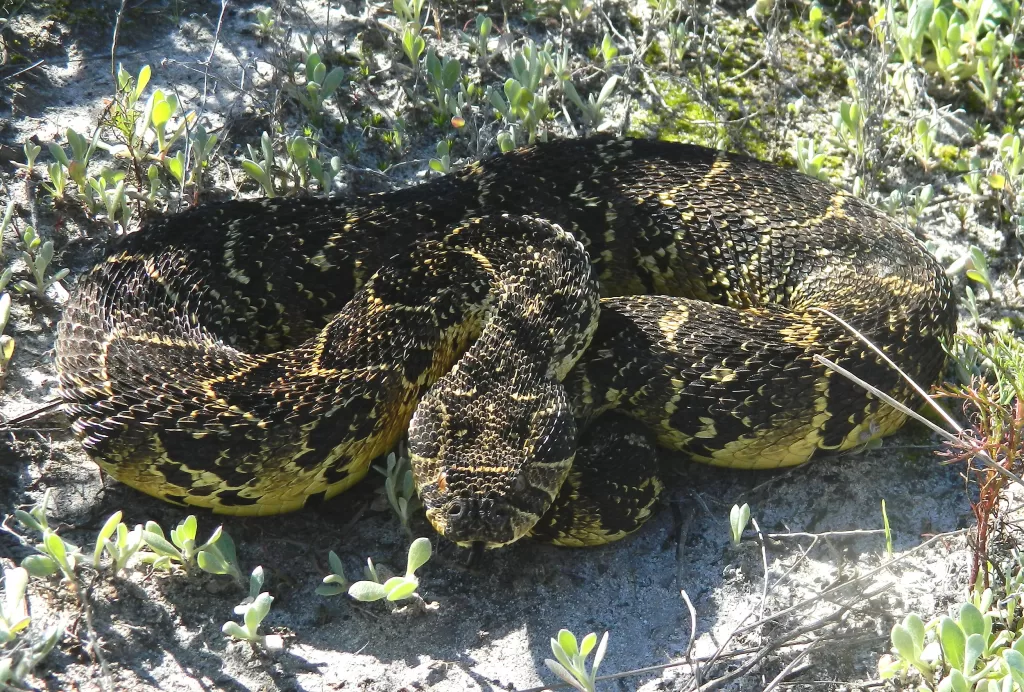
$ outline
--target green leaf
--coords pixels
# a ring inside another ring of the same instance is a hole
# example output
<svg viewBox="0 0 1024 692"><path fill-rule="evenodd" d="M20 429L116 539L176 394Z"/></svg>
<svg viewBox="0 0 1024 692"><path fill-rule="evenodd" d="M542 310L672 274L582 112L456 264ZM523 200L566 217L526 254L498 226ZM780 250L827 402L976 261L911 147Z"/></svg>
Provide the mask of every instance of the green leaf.
<svg viewBox="0 0 1024 692"><path fill-rule="evenodd" d="M198 553L197 558L197 562L201 570L216 575L230 574L230 567L218 552L211 550L205 550Z"/></svg>
<svg viewBox="0 0 1024 692"><path fill-rule="evenodd" d="M344 572L343 565L338 555L333 550L329 552L329 564L331 569L334 574L344 578Z"/></svg>
<svg viewBox="0 0 1024 692"><path fill-rule="evenodd" d="M51 576L59 571L60 568L56 561L49 557L42 555L30 555L22 560L21 565L31 576L43 578Z"/></svg>
<svg viewBox="0 0 1024 692"><path fill-rule="evenodd" d="M1024 689L1024 655L1015 648L1009 648L1002 651L1002 656L1008 667L1013 680Z"/></svg>
<svg viewBox="0 0 1024 692"><path fill-rule="evenodd" d="M985 641L981 634L973 633L967 637L964 654L964 662L962 670L965 675L971 675L974 671L975 666L978 660L984 652L985 648Z"/></svg>
<svg viewBox="0 0 1024 692"><path fill-rule="evenodd" d="M461 75L461 66L459 61L454 59L446 61L442 69L442 83L446 89L452 88L457 82Z"/></svg>
<svg viewBox="0 0 1024 692"><path fill-rule="evenodd" d="M234 542L230 535L222 531L222 527L218 527L207 544L219 553L229 565L237 564L237 556Z"/></svg>
<svg viewBox="0 0 1024 692"><path fill-rule="evenodd" d="M382 584L376 582L366 581L357 581L350 586L348 590L348 595L358 601L367 602L374 601L383 599L387 596L387 592Z"/></svg>
<svg viewBox="0 0 1024 692"><path fill-rule="evenodd" d="M432 550L430 540L424 537L420 537L413 541L409 549L406 575L411 577L415 572L418 569L430 559Z"/></svg>
<svg viewBox="0 0 1024 692"><path fill-rule="evenodd" d="M180 183L183 177L185 168L184 153L179 151L176 156L166 158L164 161L165 169L172 175L174 179Z"/></svg>
<svg viewBox="0 0 1024 692"><path fill-rule="evenodd" d="M952 668L962 670L964 662L964 654L966 643L966 638L962 629L953 619L944 615L939 626L939 639L945 660Z"/></svg>
<svg viewBox="0 0 1024 692"><path fill-rule="evenodd" d="M50 532L44 533L43 543L48 554L58 562L63 568L68 562L67 549L62 539L56 533Z"/></svg>
<svg viewBox="0 0 1024 692"><path fill-rule="evenodd" d="M950 685L949 689L953 692L970 692L971 687L963 673L955 668L951 670L947 680L949 681Z"/></svg>
<svg viewBox="0 0 1024 692"><path fill-rule="evenodd" d="M918 660L920 655L920 650L916 647L912 636L903 625L895 624L891 631L891 640L896 653L907 662L912 663Z"/></svg>
<svg viewBox="0 0 1024 692"><path fill-rule="evenodd" d="M172 104L165 99L156 101L155 100L151 116L151 120L154 128L159 130L163 128L173 114Z"/></svg>
<svg viewBox="0 0 1024 692"><path fill-rule="evenodd" d="M151 67L147 64L141 68L137 79L134 91L134 99L138 100L151 78Z"/></svg>
<svg viewBox="0 0 1024 692"><path fill-rule="evenodd" d="M305 69L307 82L315 82L316 68L322 64L320 56L315 52L309 54L306 61Z"/></svg>
<svg viewBox="0 0 1024 692"><path fill-rule="evenodd" d="M289 142L289 152L292 158L297 162L302 162L309 158L311 151L310 145L308 141L305 137L296 137Z"/></svg>
<svg viewBox="0 0 1024 692"><path fill-rule="evenodd" d="M337 89L343 81L345 74L344 68L336 67L329 72L324 79L321 89L321 98L326 99L330 97Z"/></svg>
<svg viewBox="0 0 1024 692"><path fill-rule="evenodd" d="M923 622L917 614L911 613L904 618L903 626L912 637L916 651L919 656L922 650L923 652L925 636L925 627Z"/></svg>
<svg viewBox="0 0 1024 692"><path fill-rule="evenodd" d="M963 603L960 608L959 615L959 622L965 634L969 635L974 634L983 634L985 629L984 624L984 618L978 608L973 603Z"/></svg>
<svg viewBox="0 0 1024 692"><path fill-rule="evenodd" d="M197 527L197 522L194 515L190 515L177 524L175 528L170 531L170 538L172 542L177 548L183 552L190 542L194 544L195 535Z"/></svg>
<svg viewBox="0 0 1024 692"><path fill-rule="evenodd" d="M620 79L618 75L614 75L608 79L602 88L596 102L599 107L605 103L617 85Z"/></svg>
<svg viewBox="0 0 1024 692"><path fill-rule="evenodd" d="M554 674L564 682L577 690L585 690L576 679L574 675L570 673L562 663L549 659L545 659L545 664L553 674Z"/></svg>
<svg viewBox="0 0 1024 692"><path fill-rule="evenodd" d="M269 612L274 598L268 593L264 592L259 594L247 610L244 617L246 626L250 631L255 633L260 624Z"/></svg>
<svg viewBox="0 0 1024 692"><path fill-rule="evenodd" d="M741 542L742 532L746 527L750 519L750 509L748 504L744 503L742 506L734 505L730 512L730 518L731 540L733 545L737 545Z"/></svg>
<svg viewBox="0 0 1024 692"><path fill-rule="evenodd" d="M143 538L146 544L158 555L179 560L182 558L180 551L173 545L164 538L162 534L154 532L149 529L149 523L147 523L147 527L143 532Z"/></svg>
<svg viewBox="0 0 1024 692"><path fill-rule="evenodd" d="M114 535L121 521L122 515L122 511L117 511L110 516L101 529L97 536L93 557L93 566L98 569L103 550L104 543Z"/></svg>
<svg viewBox="0 0 1024 692"><path fill-rule="evenodd" d="M561 629L558 634L558 643L561 648L568 656L573 657L578 656L579 652L576 636L572 632L566 629Z"/></svg>
<svg viewBox="0 0 1024 692"><path fill-rule="evenodd" d="M568 631L563 629L558 634L558 638L550 638L550 647L558 662L562 666L567 670L573 670L574 666L571 659L574 654L570 654L563 646L560 640L563 639L563 633ZM575 646L575 639L569 631L568 635L572 638L572 645Z"/></svg>
<svg viewBox="0 0 1024 692"><path fill-rule="evenodd" d="M222 632L226 635L237 639L248 640L250 639L249 633L245 631L242 627L235 622L232 621L224 623L222 627Z"/></svg>
<svg viewBox="0 0 1024 692"><path fill-rule="evenodd" d="M30 514L22 510L15 510L14 513L16 519L25 527L40 533L42 533L44 526Z"/></svg>
<svg viewBox="0 0 1024 692"><path fill-rule="evenodd" d="M246 159L241 162L242 170L249 175L264 187L267 192L271 192L271 183L270 176L256 162Z"/></svg>
<svg viewBox="0 0 1024 692"><path fill-rule="evenodd" d="M249 594L251 598L256 599L265 581L264 570L261 566L257 566L250 574Z"/></svg>
<svg viewBox="0 0 1024 692"><path fill-rule="evenodd" d="M580 657L586 658L593 649L597 642L597 638L595 633L591 632L584 637L580 645Z"/></svg>
<svg viewBox="0 0 1024 692"><path fill-rule="evenodd" d="M597 670L603 661L607 648L609 636L609 632L607 631L603 634L594 657L591 669L592 674L596 674Z"/></svg>
<svg viewBox="0 0 1024 692"><path fill-rule="evenodd" d="M393 577L385 582L384 588L387 593L386 599L393 602L407 598L413 594L418 586L418 582L415 578L399 577Z"/></svg>
<svg viewBox="0 0 1024 692"><path fill-rule="evenodd" d="M908 28L918 56L920 55L920 46L926 31L931 22L935 4L934 0L916 0L910 8L908 19Z"/></svg>

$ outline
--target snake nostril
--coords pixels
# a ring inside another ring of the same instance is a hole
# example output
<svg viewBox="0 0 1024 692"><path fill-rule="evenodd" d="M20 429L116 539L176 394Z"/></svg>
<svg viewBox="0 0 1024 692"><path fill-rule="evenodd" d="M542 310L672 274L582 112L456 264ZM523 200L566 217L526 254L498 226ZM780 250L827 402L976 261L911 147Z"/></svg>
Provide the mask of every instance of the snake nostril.
<svg viewBox="0 0 1024 692"><path fill-rule="evenodd" d="M466 508L467 502L463 500L454 500L449 506L447 512L450 519L458 519L463 517L466 513Z"/></svg>

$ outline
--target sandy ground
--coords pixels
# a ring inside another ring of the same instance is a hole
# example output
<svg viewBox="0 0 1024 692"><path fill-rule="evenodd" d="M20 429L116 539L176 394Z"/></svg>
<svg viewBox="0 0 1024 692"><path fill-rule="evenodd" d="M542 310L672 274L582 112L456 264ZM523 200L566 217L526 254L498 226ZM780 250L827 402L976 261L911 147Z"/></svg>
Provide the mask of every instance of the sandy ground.
<svg viewBox="0 0 1024 692"><path fill-rule="evenodd" d="M125 578L86 580L103 661L87 651L88 631L77 599L55 581L33 581L29 591L33 632L62 621L67 634L30 681L41 689L208 690L523 690L555 681L542 662L550 656L549 639L563 626L578 633L611 631L603 674L673 663L677 666L603 683L600 690L681 690L739 669L763 648L825 617L824 624L765 654L723 689L762 689L799 655L786 689L856 689L877 680L876 661L888 648L888 629L907 611L935 614L963 589L969 557L963 530L972 520L959 469L941 465L934 456L935 442L921 429L910 429L870 453L827 458L783 474L741 473L676 463L679 471L656 517L639 534L605 548L571 551L525 541L489 554L469 568L465 551L435 539L435 557L420 571L427 614L314 595L333 548L354 576L367 557L400 569L409 540L369 483L320 508L274 519L225 519L245 571L263 564L275 602L264 625L287 639L284 652L266 653L227 639L219 631L245 593L224 577L130 571ZM177 85L183 100L203 111L211 128L224 127L222 155L233 156L263 128L272 46L260 44L249 30L254 3L230 3L215 43L220 3L192 2L146 7L120 30L118 56L132 72L151 63L154 85ZM22 14L6 31L25 40L25 55L44 62L8 82L2 133L6 156L16 160L24 140L58 141L67 126L86 131L96 123L110 93L111 22L86 18L54 20L37 11ZM38 499L46 488L55 494L54 522L66 538L87 546L107 516L120 508L130 526L153 519L169 529L186 514L100 477L59 414L0 435L0 516ZM52 348L61 295L46 304L17 299L11 328L18 345L14 368L0 397L0 415L10 419L55 396ZM2 171L9 198L58 246L58 263L80 273L102 251L104 230L75 209L29 204L28 187L8 162ZM369 24L362 2L330 3L297 2L290 17L345 41ZM763 533L816 533L730 546L728 508L747 501ZM966 244L947 216L938 213L924 231L946 263ZM894 558L888 558L882 535L821 536L824 532L881 529L884 498L894 537ZM0 562L8 567L31 552L0 532ZM409 158L432 155L428 137L418 140ZM206 535L221 519L201 513L200 532ZM723 654L715 664L679 665L710 657L722 646ZM15 237L3 238L3 257L15 257ZM113 17L112 3L92 3L101 17ZM420 517L412 524L415 535L432 535ZM384 104L393 87L384 77L379 98ZM172 5L183 9L178 22L167 18ZM231 181L221 178L222 191L234 193Z"/></svg>

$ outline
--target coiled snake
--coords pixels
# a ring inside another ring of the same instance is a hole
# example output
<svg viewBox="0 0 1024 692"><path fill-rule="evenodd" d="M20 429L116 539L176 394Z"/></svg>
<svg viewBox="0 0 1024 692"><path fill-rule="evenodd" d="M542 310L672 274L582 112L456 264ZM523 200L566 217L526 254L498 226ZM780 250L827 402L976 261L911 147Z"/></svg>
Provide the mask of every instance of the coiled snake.
<svg viewBox="0 0 1024 692"><path fill-rule="evenodd" d="M860 200L797 173L751 159L687 145L641 140L595 138L550 143L486 160L426 184L353 200L273 199L204 206L160 221L126 238L76 286L59 326L56 353L64 406L87 452L114 478L165 500L235 514L270 514L298 509L312 498L330 498L362 479L373 459L391 449L408 431L416 484L434 528L458 543L497 547L529 534L569 546L602 543L627 534L647 519L661 486L651 440L713 464L761 469L803 463L818 449L847 449L899 428L905 417L812 360L820 353L902 401L912 396L896 374L830 317L811 308L824 307L853 324L922 384L936 380L945 358L939 342L955 330L956 312L949 284L938 265L909 232Z"/></svg>

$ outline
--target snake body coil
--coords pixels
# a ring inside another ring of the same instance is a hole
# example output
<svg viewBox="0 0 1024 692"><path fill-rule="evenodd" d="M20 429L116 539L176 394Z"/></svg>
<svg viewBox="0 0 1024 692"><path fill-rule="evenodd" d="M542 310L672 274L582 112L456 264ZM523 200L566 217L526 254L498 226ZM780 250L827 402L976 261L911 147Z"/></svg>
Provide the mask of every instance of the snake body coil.
<svg viewBox="0 0 1024 692"><path fill-rule="evenodd" d="M414 474L431 523L453 541L497 546L530 534L572 546L605 542L629 533L648 516L661 486L649 438L713 464L764 469L802 463L818 449L846 449L897 429L904 417L813 359L822 354L902 401L913 395L896 374L820 307L850 322L920 383L934 382L945 358L939 342L955 329L956 313L950 286L939 266L907 231L868 205L821 182L750 159L683 144L597 138L552 143L493 158L421 186L352 200L260 200L199 207L126 237L75 289L58 330L57 363L65 407L88 452L115 478L164 500L238 514L269 514L297 509L313 497L330 498L361 479L373 460L409 432Z"/></svg>

